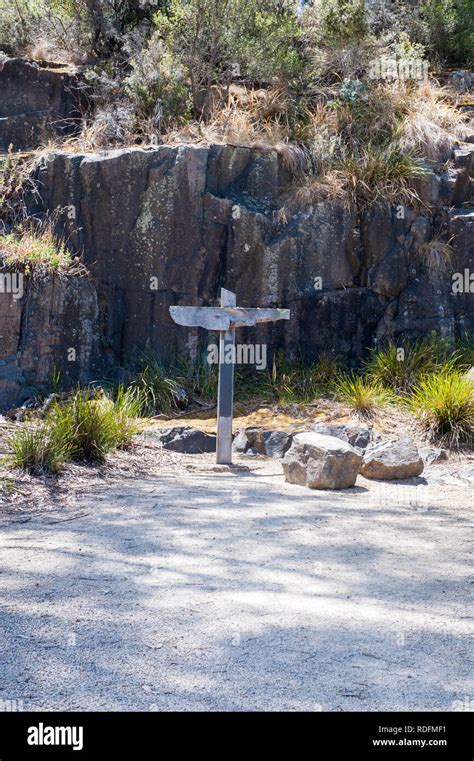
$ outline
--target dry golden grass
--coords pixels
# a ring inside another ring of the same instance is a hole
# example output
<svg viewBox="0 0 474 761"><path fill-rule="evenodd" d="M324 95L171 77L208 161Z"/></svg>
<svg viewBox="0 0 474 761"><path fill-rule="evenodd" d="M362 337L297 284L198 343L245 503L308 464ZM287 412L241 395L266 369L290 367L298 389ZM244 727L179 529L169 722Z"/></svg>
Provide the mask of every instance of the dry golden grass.
<svg viewBox="0 0 474 761"><path fill-rule="evenodd" d="M431 271L441 274L452 272L455 265L455 252L451 244L453 238L446 240L441 233L437 233L431 240L422 244L417 255L417 261Z"/></svg>
<svg viewBox="0 0 474 761"><path fill-rule="evenodd" d="M416 152L431 161L438 163L446 162L450 158L453 148L460 144L467 136L467 129L465 123L465 115L457 109L452 100L452 94L447 90L429 82L423 82L417 89L394 89L394 100L395 108L400 111L402 118L400 130L400 139L403 146Z"/></svg>
<svg viewBox="0 0 474 761"><path fill-rule="evenodd" d="M59 240L53 229L53 224L50 222L39 228L26 228L0 237L0 260L4 266L13 267L27 274L38 274L43 275L50 272L84 275L86 271L77 258L73 258L66 247L64 241Z"/></svg>

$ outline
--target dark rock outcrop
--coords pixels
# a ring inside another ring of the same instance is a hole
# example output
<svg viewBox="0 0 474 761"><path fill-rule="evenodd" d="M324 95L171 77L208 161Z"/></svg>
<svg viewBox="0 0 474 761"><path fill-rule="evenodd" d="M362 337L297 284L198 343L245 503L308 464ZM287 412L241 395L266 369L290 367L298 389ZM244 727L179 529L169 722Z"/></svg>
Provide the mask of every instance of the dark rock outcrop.
<svg viewBox="0 0 474 761"><path fill-rule="evenodd" d="M39 279L24 278L22 298L16 300L11 293L0 290L0 407L4 408L14 404L20 403L40 390L49 388L55 374L66 387L89 381L96 377L102 377L105 371L101 352L98 319L99 315L96 290L87 278L74 276L60 276L56 274Z"/></svg>
<svg viewBox="0 0 474 761"><path fill-rule="evenodd" d="M189 426L180 426L158 431L146 431L146 440L157 444L165 449L179 453L192 454L208 453L216 451L216 436L193 428Z"/></svg>
<svg viewBox="0 0 474 761"><path fill-rule="evenodd" d="M85 106L84 88L77 75L66 68L56 64L43 64L18 58L0 59L0 152L7 152L11 145L14 152L33 149L57 136L64 136L74 132L81 114L81 107Z"/></svg>
<svg viewBox="0 0 474 761"><path fill-rule="evenodd" d="M170 318L169 305L216 305L221 285L236 292L239 306L290 307L292 320L237 331L237 342L269 345L268 364L274 351L283 348L289 358L301 351L310 360L322 352L344 356L355 366L369 347L386 340L422 336L432 330L449 339L474 330L474 305L471 292L452 290L455 273L474 272L474 214L466 206L470 191L474 145L457 152L450 181L445 183L445 206L419 211L377 202L359 213L349 202L327 201L281 211L281 196L290 179L277 150L225 145L182 145L125 149L85 155L55 151L45 159L37 174L43 200L30 211L40 214L57 210L59 229L82 256L97 296L98 314L95 339L100 346L100 361L110 370L119 367L145 349L160 354L171 348L193 360L215 338L204 330L179 328ZM440 266L432 266L430 250L435 247L440 213L447 219L447 238L452 237L452 257L447 256ZM15 321L27 306L3 314L7 346L16 345ZM53 331L63 329L51 321ZM18 383L13 369L11 383ZM97 374L91 364L89 376ZM5 357L15 353L8 347Z"/></svg>

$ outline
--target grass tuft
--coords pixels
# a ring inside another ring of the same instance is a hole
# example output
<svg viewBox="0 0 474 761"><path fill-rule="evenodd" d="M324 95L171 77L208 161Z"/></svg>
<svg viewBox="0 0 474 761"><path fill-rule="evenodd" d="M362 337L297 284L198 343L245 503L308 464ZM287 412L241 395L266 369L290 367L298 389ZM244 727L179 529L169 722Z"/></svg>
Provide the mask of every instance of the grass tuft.
<svg viewBox="0 0 474 761"><path fill-rule="evenodd" d="M353 373L345 373L339 375L334 385L335 397L349 405L352 411L357 417L364 418L370 418L374 416L377 409L394 400L393 394L379 382L373 380L367 377Z"/></svg>
<svg viewBox="0 0 474 761"><path fill-rule="evenodd" d="M38 231L27 229L9 233L0 237L0 256L5 266L14 267L25 273L32 273L45 274L49 272L62 272L71 270L75 263L63 242L56 237L51 226L47 226Z"/></svg>
<svg viewBox="0 0 474 761"><path fill-rule="evenodd" d="M68 458L69 454L66 442L57 438L54 431L48 426L33 427L25 426L11 436L8 441L9 453L7 460L9 467L23 470L34 475L57 474Z"/></svg>
<svg viewBox="0 0 474 761"><path fill-rule="evenodd" d="M456 448L462 445L471 445L474 441L474 385L465 374L458 370L449 367L437 372L431 373L420 381L413 389L412 396L408 403L409 407L421 423L422 428L431 440L445 446Z"/></svg>

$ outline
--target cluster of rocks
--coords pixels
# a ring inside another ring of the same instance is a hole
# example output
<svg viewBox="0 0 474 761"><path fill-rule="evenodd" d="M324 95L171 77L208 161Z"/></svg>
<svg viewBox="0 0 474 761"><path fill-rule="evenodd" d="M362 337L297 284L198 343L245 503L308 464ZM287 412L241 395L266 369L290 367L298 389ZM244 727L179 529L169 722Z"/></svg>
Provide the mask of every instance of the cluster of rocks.
<svg viewBox="0 0 474 761"><path fill-rule="evenodd" d="M314 424L311 430L293 434L287 431L267 430L260 427L250 427L238 433L233 442L233 452L253 457L259 455L281 459L286 481L314 489L341 489L353 487L359 474L369 479L384 480L407 479L421 475L426 465L447 460L447 454L444 450L431 448L419 449L411 438L406 437L396 440L384 441L379 433L365 425L351 424ZM147 439L171 451L192 454L216 451L216 436L188 427L180 426L147 433Z"/></svg>
<svg viewBox="0 0 474 761"><path fill-rule="evenodd" d="M381 441L379 435L364 426L327 426L317 425L315 430L298 434L293 437L293 441L282 462L286 481L316 489L342 489L354 486L358 475L362 474L365 478L382 480L406 479L421 475L424 468L424 461L414 442L408 437L390 441Z"/></svg>

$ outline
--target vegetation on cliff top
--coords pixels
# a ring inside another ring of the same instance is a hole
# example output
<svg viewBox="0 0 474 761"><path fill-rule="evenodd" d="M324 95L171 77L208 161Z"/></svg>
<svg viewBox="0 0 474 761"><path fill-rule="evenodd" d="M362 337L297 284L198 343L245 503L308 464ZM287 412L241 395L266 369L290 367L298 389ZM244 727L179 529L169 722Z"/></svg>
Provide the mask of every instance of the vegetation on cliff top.
<svg viewBox="0 0 474 761"><path fill-rule="evenodd" d="M0 0L0 49L41 59L58 59L82 65L93 110L84 116L82 134L73 142L80 151L136 143L184 141L219 141L276 147L313 198L349 192L361 203L382 197L409 203L417 198L412 185L427 168L421 161L443 162L449 159L453 146L464 138L463 116L456 108L458 95L440 87L427 75L445 65L469 66L474 40L472 15L467 0L426 0L414 5L407 0L386 5L354 0L149 0L19 0L14 4Z"/></svg>

